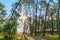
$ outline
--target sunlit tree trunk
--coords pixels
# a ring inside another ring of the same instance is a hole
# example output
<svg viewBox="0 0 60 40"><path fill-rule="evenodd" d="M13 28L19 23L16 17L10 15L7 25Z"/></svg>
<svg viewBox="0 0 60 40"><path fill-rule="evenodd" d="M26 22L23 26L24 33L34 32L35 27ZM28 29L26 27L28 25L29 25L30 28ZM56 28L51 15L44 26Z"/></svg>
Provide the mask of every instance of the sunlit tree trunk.
<svg viewBox="0 0 60 40"><path fill-rule="evenodd" d="M43 9L40 9L39 19L39 23L38 32L39 35L40 31L41 30L42 30L41 20L41 10ZM40 29L40 28L41 28L41 29Z"/></svg>

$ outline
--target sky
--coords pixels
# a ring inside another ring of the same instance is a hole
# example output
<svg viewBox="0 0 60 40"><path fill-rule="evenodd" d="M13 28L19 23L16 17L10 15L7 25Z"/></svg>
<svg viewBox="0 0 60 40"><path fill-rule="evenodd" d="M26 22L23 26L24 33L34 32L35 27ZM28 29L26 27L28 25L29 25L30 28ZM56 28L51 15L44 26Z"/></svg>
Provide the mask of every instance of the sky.
<svg viewBox="0 0 60 40"><path fill-rule="evenodd" d="M10 11L12 7L12 4L16 2L18 0L0 0L0 1L5 7L7 15L8 15L12 12ZM56 2L57 2L57 0L53 0ZM47 1L48 1L49 0L47 0Z"/></svg>
<svg viewBox="0 0 60 40"><path fill-rule="evenodd" d="M12 4L16 2L18 0L0 0L0 1L5 7L7 15L9 15L11 12L10 11L12 7Z"/></svg>

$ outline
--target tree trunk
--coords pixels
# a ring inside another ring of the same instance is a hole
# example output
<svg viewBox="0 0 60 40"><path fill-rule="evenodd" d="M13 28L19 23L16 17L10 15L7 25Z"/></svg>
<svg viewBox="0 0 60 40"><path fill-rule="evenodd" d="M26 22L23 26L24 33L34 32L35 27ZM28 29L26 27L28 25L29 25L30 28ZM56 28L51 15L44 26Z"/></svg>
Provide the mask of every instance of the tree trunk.
<svg viewBox="0 0 60 40"><path fill-rule="evenodd" d="M43 36L45 36L45 32L46 24L46 14L45 16L45 20L43 30Z"/></svg>
<svg viewBox="0 0 60 40"><path fill-rule="evenodd" d="M59 40L60 40L60 22L59 17L60 13L59 15L60 5L60 0L58 2L58 28Z"/></svg>
<svg viewBox="0 0 60 40"><path fill-rule="evenodd" d="M52 36L54 31L53 30L54 27L53 26L53 19L52 14L54 13L51 13L51 21L52 33L51 32Z"/></svg>
<svg viewBox="0 0 60 40"><path fill-rule="evenodd" d="M37 10L38 6L37 8L38 2L38 0L37 0L36 5L36 19L35 30L35 34L36 36L36 32L37 22Z"/></svg>

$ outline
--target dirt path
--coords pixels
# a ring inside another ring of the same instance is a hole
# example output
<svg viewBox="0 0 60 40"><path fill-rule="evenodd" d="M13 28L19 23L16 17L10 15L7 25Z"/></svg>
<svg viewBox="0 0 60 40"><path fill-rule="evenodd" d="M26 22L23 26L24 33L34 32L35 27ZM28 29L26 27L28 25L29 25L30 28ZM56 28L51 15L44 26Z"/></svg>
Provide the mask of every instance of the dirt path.
<svg viewBox="0 0 60 40"><path fill-rule="evenodd" d="M33 37L25 35L25 37L29 40L47 40L45 39L41 39L37 37Z"/></svg>
<svg viewBox="0 0 60 40"><path fill-rule="evenodd" d="M24 36L29 40L34 40L34 38L26 35Z"/></svg>

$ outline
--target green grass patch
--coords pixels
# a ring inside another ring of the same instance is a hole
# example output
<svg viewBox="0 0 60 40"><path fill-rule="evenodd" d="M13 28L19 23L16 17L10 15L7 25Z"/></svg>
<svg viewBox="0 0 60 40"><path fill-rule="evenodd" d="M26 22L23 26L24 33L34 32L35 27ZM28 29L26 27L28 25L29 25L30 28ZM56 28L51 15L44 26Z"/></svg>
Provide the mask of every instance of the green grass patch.
<svg viewBox="0 0 60 40"><path fill-rule="evenodd" d="M0 40L6 40L4 38L0 38Z"/></svg>
<svg viewBox="0 0 60 40"><path fill-rule="evenodd" d="M53 35L49 34L45 34L46 36L45 37L41 34L40 34L35 37L38 37L42 39L53 40L59 40L59 38L57 34Z"/></svg>

